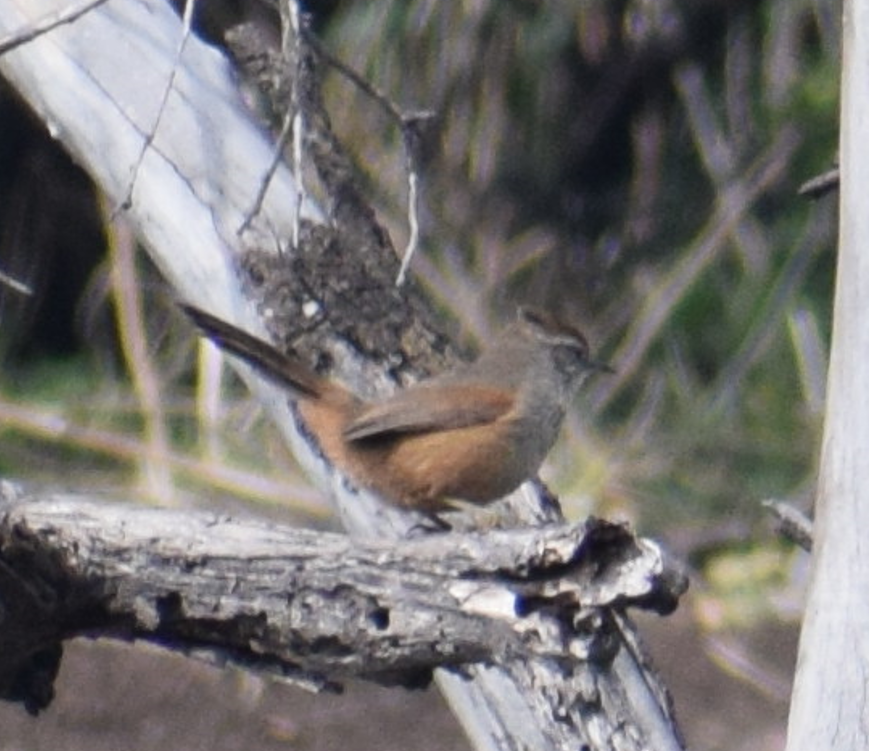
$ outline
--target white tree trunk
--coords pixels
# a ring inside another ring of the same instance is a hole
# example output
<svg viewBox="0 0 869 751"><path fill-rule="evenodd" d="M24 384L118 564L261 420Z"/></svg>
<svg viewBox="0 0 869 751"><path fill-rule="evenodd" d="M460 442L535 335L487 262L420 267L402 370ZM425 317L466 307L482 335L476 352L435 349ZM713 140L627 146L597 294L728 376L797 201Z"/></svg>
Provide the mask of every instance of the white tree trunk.
<svg viewBox="0 0 869 751"><path fill-rule="evenodd" d="M851 751L869 748L869 547L866 536L869 531L869 265L869 19L869 1L845 0L842 73L840 235L833 335L828 387L828 398L815 521L811 583L800 642L798 665L788 730L788 751Z"/></svg>

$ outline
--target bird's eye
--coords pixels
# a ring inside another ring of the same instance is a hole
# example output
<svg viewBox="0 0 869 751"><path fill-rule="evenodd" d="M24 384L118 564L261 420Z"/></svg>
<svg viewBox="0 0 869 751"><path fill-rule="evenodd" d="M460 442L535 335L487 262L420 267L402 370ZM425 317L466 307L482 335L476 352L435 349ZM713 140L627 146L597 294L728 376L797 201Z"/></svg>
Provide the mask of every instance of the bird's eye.
<svg viewBox="0 0 869 751"><path fill-rule="evenodd" d="M587 360L589 356L589 349L588 345L584 342L578 342L571 347L576 357L583 360Z"/></svg>
<svg viewBox="0 0 869 751"><path fill-rule="evenodd" d="M553 356L557 365L562 369L571 369L576 367L588 359L588 350L579 343L573 344L563 344L554 348Z"/></svg>
<svg viewBox="0 0 869 751"><path fill-rule="evenodd" d="M589 358L590 353L590 349L588 344L584 338L571 338L563 343L562 346L567 350L573 353L574 357L584 360Z"/></svg>

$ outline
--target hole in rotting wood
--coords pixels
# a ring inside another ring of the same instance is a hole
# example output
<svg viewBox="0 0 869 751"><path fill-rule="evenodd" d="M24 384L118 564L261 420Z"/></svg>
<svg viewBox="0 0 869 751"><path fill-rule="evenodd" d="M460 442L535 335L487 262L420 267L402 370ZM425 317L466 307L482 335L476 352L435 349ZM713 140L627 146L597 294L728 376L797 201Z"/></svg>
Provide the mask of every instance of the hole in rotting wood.
<svg viewBox="0 0 869 751"><path fill-rule="evenodd" d="M390 612L388 608L379 607L372 610L368 615L370 621L378 630L385 630L389 628L390 622Z"/></svg>
<svg viewBox="0 0 869 751"><path fill-rule="evenodd" d="M182 606L183 602L181 596L178 592L171 592L156 599L156 609L160 624L162 626L173 623L181 617L182 613Z"/></svg>

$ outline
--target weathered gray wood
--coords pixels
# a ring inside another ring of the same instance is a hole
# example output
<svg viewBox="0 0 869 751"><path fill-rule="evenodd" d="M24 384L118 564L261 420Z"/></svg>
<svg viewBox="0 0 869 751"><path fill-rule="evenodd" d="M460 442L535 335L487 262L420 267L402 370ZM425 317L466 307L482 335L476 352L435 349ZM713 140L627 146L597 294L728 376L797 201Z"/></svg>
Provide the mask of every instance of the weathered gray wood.
<svg viewBox="0 0 869 751"><path fill-rule="evenodd" d="M262 332L265 325L243 290L235 264L243 247L276 248L291 234L295 187L287 169L279 168L260 215L241 239L237 234L271 158L270 144L243 108L224 57L193 38L185 49L166 113L140 168L128 215L157 264L182 297L251 330ZM130 178L170 77L181 35L180 21L162 0L113 0L78 19L0 57L0 70L116 204L126 196ZM592 663L544 656L469 668L467 677L440 670L437 678L478 749L573 749L586 743L597 749L678 748L667 703L638 651L627 647L633 636L629 621L613 621L625 640L609 670ZM350 489L296 428L290 404L276 389L243 372L302 460L334 497L345 526L356 536L383 537L414 524L367 494ZM336 341L328 352L357 385L387 384L386 371L395 365L387 358L369 364L344 342ZM0 0L0 37L65 4L62 0ZM545 504L533 485L526 483L507 506L513 518L530 522L558 518L557 510ZM582 652L588 640L577 623L572 631L545 629L538 633L547 654ZM361 260L376 269L385 259L371 255ZM303 212L315 221L319 212L307 204Z"/></svg>
<svg viewBox="0 0 869 751"><path fill-rule="evenodd" d="M214 304L228 309L223 297L232 286L229 249L239 243L237 232L273 151L263 129L253 122L237 91L226 59L216 50L192 38L186 47L161 123L139 169L129 214L141 236L179 293L206 304L215 297ZM154 126L181 39L180 21L165 3L136 0L112 0L101 7L2 56L0 70L44 120L49 129L88 171L116 206L126 197L145 138ZM254 230L270 240L289 231L296 195L293 177L285 170L276 176ZM7 35L69 5L61 0L4 0L0 10L0 35Z"/></svg>
<svg viewBox="0 0 869 751"><path fill-rule="evenodd" d="M869 549L865 538L869 527L869 401L866 396L869 377L869 192L866 187L869 174L869 141L865 134L869 116L869 4L861 0L845 0L844 9L840 157L841 167L839 252L827 405L813 538L812 573L800 642L798 664L788 728L788 751L847 750L866 748L869 743Z"/></svg>
<svg viewBox="0 0 869 751"><path fill-rule="evenodd" d="M584 661L606 668L617 653L618 636L614 624L607 626L607 607L671 608L685 585L684 575L668 563L655 543L634 538L625 527L600 521L550 527L435 535L394 542L354 544L347 536L213 514L116 505L69 494L28 495L7 482L0 483L0 590L6 617L0 620L0 686L7 685L45 644L81 634L145 639L200 651L211 650L227 659L320 684L351 676L386 682L416 683L438 666L521 661L532 655L561 662ZM598 620L580 651L552 653L553 640L541 634L558 632L577 619Z"/></svg>

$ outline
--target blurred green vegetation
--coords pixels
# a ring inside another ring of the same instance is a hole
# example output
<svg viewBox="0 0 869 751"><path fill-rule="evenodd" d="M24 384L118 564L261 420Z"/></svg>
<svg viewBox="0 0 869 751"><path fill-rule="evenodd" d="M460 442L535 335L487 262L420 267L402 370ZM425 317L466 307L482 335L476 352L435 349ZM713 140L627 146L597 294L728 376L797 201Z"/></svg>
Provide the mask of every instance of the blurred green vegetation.
<svg viewBox="0 0 869 751"><path fill-rule="evenodd" d="M440 2L397 1L308 3L315 27L328 48L406 111L429 108L438 114L438 129L422 177L423 246L411 269L444 314L459 322L465 342L483 341L522 302L534 302L580 322L618 374L590 384L546 473L572 517L594 511L629 516L645 532L676 540L688 529L702 545L716 528L723 535L749 536L758 521L763 497L810 497L816 469L835 263L835 197L813 203L796 195L800 183L836 162L839 38L826 6L809 0L624 2ZM37 294L28 313L10 313L10 291L0 290L7 349L17 380L0 377L2 400L43 409L64 394L66 413L86 390L92 397L77 420L148 440L149 409L131 388L118 392L117 359L104 355L115 327L102 248L91 242L92 260L74 310L55 309L44 278L75 238L47 239L32 228L66 203L56 185L48 205L34 186L60 172L43 167L53 145L5 91L0 97L0 125L20 147L0 152L1 258L4 269L34 284ZM335 70L324 69L327 106L397 247L407 241L407 177L399 129L368 96ZM204 451L190 377L192 339L171 316L171 305L150 272L141 273L147 337L166 404L184 405L185 419L166 419L172 451ZM225 26L247 16L269 24L276 20L254 0L202 8L202 27L217 40ZM77 360L57 359L55 373L31 362L45 317L64 328ZM15 475L38 474L41 463L12 462L40 451L20 452L21 432L0 431L2 471ZM227 455L253 460L252 474L290 472L280 449L256 452L242 439ZM126 416L121 422L94 406L100 393L121 394ZM221 423L225 436L238 432L241 394L235 390ZM114 482L140 479L141 468L121 457Z"/></svg>

